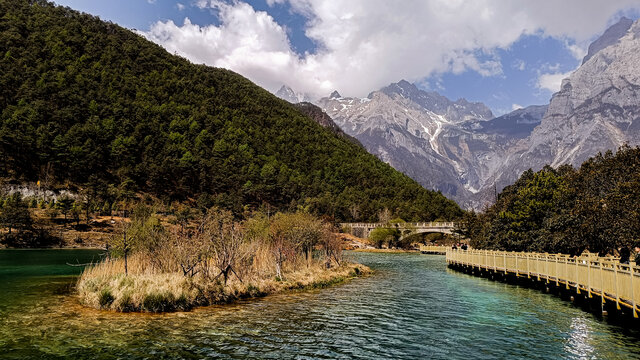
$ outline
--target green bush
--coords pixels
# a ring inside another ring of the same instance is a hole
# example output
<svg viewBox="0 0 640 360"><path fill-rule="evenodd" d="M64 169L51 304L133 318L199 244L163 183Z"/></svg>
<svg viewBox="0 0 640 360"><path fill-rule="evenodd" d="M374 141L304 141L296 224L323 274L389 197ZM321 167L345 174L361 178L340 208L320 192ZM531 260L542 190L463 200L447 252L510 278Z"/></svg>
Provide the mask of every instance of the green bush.
<svg viewBox="0 0 640 360"><path fill-rule="evenodd" d="M398 240L401 236L401 234L399 230L395 228L377 228L372 230L368 238L374 243L375 248L381 248L385 245L391 247L395 245Z"/></svg>

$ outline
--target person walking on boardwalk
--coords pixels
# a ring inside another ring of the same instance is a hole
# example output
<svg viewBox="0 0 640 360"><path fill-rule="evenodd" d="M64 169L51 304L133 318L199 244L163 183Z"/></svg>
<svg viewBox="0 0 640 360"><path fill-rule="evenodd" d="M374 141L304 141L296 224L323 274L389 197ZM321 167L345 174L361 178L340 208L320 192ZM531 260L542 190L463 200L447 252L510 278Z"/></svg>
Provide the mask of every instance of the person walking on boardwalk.
<svg viewBox="0 0 640 360"><path fill-rule="evenodd" d="M630 258L630 252L629 248L625 247L623 247L619 250L620 258L620 263L623 264L629 264Z"/></svg>

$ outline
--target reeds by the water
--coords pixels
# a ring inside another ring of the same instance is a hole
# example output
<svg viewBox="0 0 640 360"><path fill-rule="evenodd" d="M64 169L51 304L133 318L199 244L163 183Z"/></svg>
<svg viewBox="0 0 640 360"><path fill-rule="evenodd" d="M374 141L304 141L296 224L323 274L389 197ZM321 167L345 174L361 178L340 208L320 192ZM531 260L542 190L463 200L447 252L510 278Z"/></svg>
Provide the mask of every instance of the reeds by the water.
<svg viewBox="0 0 640 360"><path fill-rule="evenodd" d="M86 269L79 279L77 288L82 303L97 308L126 312L130 311L163 312L189 309L198 306L227 303L244 298L259 297L288 290L325 287L370 272L366 266L358 264L344 263L340 266L327 269L323 262L315 261L309 266L291 266L284 279L279 279L270 274L253 271L245 272L246 278L242 279L231 277L225 286L219 278L214 280L203 275L187 277L179 272L164 272L156 271L143 256L133 256L129 260L129 274L124 274L124 260L120 258L106 261Z"/></svg>
<svg viewBox="0 0 640 360"><path fill-rule="evenodd" d="M258 297L286 290L324 287L370 271L366 266L348 263L342 260L341 245L328 225L307 214L295 214L249 220L242 223L235 222L228 213L216 211L209 213L193 231L165 231L150 217L131 222L128 229L123 229L122 239L135 234L128 242L122 242L114 254L119 256L86 268L78 280L77 289L82 303L92 307L126 312L131 311L162 312L191 309L196 306L226 303L243 298Z"/></svg>

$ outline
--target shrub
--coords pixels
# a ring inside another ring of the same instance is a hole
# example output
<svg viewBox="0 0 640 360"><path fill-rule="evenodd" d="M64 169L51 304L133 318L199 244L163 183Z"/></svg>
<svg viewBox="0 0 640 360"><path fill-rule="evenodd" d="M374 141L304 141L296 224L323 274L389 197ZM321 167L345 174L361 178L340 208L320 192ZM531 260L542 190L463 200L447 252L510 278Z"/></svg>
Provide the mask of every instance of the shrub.
<svg viewBox="0 0 640 360"><path fill-rule="evenodd" d="M99 295L99 299L98 299L100 307L104 308L108 308L113 302L115 299L110 289L106 288L105 288L100 291Z"/></svg>

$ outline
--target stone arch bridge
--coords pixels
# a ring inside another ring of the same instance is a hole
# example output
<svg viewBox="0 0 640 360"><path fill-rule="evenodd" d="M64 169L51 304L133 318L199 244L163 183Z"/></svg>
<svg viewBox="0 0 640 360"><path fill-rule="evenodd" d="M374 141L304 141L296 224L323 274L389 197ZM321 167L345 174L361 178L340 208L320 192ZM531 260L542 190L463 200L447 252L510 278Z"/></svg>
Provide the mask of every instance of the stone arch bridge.
<svg viewBox="0 0 640 360"><path fill-rule="evenodd" d="M342 223L340 224L343 229L349 229L351 235L358 236L362 238L368 238L372 231L377 228L395 228L401 231L402 235L402 238L413 235L423 233L436 233L453 234L453 232L456 228L456 223L452 222L420 222L416 223L396 223L392 224L378 223Z"/></svg>

